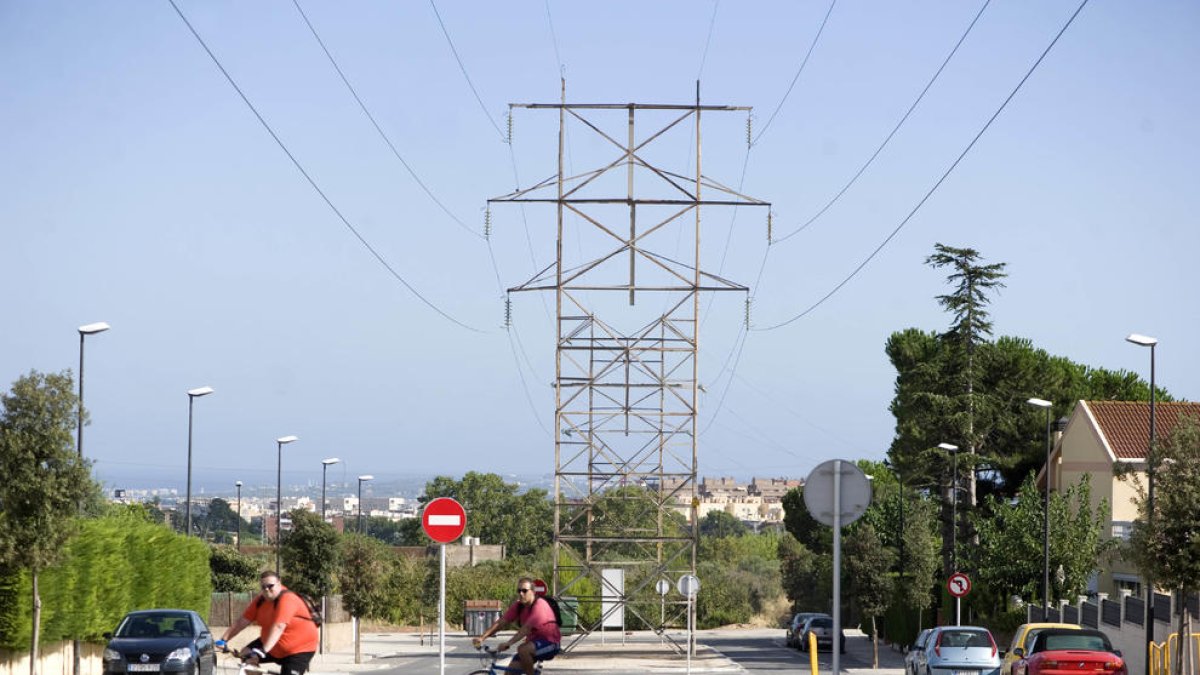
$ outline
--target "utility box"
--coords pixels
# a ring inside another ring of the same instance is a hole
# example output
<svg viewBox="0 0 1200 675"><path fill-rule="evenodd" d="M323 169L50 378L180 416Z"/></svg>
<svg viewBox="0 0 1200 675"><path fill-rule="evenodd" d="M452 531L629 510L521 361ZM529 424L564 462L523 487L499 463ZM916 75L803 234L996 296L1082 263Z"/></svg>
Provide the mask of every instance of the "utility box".
<svg viewBox="0 0 1200 675"><path fill-rule="evenodd" d="M464 600L464 628L468 636L473 637L482 635L494 622L498 620L503 610L502 602L495 600Z"/></svg>
<svg viewBox="0 0 1200 675"><path fill-rule="evenodd" d="M575 633L578 629L579 621L578 610L579 612L579 605L578 598L569 596L560 596L558 600L560 608L561 620L560 631L562 635L567 635Z"/></svg>

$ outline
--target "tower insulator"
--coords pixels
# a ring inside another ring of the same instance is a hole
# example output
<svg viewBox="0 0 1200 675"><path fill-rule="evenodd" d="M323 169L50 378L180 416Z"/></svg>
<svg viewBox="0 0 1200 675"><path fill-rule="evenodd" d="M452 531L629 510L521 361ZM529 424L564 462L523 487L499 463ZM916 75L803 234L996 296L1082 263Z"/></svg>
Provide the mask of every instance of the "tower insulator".
<svg viewBox="0 0 1200 675"><path fill-rule="evenodd" d="M514 121L513 114L511 106L508 110L506 124L507 124L507 137L506 142L511 145L513 138L513 133Z"/></svg>
<svg viewBox="0 0 1200 675"><path fill-rule="evenodd" d="M747 114L746 123L746 136L747 146L752 146L752 116L749 114Z"/></svg>
<svg viewBox="0 0 1200 675"><path fill-rule="evenodd" d="M773 242L773 210L768 210L767 215L767 239L769 245Z"/></svg>
<svg viewBox="0 0 1200 675"><path fill-rule="evenodd" d="M749 330L751 325L751 316L752 296L747 295L745 302L745 310L744 323L747 330Z"/></svg>
<svg viewBox="0 0 1200 675"><path fill-rule="evenodd" d="M507 330L507 328L511 328L512 322L512 306L510 297L506 296L505 303L505 313L504 326Z"/></svg>
<svg viewBox="0 0 1200 675"><path fill-rule="evenodd" d="M491 228L491 214L490 205L485 208L484 221L484 238L490 238Z"/></svg>

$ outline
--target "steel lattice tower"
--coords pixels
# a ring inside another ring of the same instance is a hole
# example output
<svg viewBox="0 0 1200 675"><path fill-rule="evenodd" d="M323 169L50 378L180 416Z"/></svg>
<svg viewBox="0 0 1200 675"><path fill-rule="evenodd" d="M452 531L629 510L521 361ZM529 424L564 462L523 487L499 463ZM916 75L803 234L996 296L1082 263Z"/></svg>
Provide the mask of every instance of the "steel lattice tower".
<svg viewBox="0 0 1200 675"><path fill-rule="evenodd" d="M697 542L697 401L700 294L704 291L749 291L746 287L700 270L701 208L707 206L770 206L705 177L701 171L701 115L712 112L750 111L748 107L700 104L688 105L652 104L567 104L564 93L561 103L512 104L511 108L557 110L559 119L557 173L530 187L488 201L554 204L557 218L556 261L510 291L554 291L556 321L554 535L554 594L577 597L581 608L598 607L600 619L583 625L573 643L602 626L605 618L625 611L625 623L656 628L678 624L686 605L675 601L667 614L655 589L656 582L695 573ZM568 121L594 133L615 154L607 164L569 177L564 166L564 140ZM655 145L670 129L694 126L694 171L689 175L671 172L649 161ZM586 253L579 247L577 261L564 252L564 232L572 224L597 236L596 249ZM604 592L603 568L624 569L624 593ZM690 261L674 260L662 251L679 247L683 239ZM671 224L691 230L691 237L664 237L664 228ZM639 116L656 118L649 134L637 137ZM624 133L608 133L615 120Z"/></svg>

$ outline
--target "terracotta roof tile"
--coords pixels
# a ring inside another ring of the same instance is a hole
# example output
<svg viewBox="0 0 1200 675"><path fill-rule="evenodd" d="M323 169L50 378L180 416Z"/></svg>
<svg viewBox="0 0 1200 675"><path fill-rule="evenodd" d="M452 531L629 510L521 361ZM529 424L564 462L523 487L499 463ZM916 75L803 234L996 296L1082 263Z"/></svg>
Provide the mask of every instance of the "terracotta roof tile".
<svg viewBox="0 0 1200 675"><path fill-rule="evenodd" d="M1149 438L1149 402L1108 401L1084 401L1094 417L1101 432L1118 458L1140 460L1145 459ZM1155 407L1156 435L1160 442L1170 433L1182 415L1190 415L1200 419L1200 403L1178 402L1156 402Z"/></svg>

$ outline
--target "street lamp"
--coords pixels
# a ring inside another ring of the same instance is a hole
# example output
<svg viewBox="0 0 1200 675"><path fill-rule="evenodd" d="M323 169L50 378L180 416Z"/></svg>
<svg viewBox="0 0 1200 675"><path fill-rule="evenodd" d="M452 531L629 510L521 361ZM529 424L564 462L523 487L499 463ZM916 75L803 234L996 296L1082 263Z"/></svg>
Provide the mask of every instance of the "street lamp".
<svg viewBox="0 0 1200 675"><path fill-rule="evenodd" d="M84 409L83 405L84 387L84 341L86 336L103 332L109 330L110 326L102 321L77 327L80 337L79 356L79 369L77 425L77 451L79 457L83 458L83 417Z"/></svg>
<svg viewBox="0 0 1200 675"><path fill-rule="evenodd" d="M187 470L185 518L185 536L191 536L192 532L191 503L192 463L193 411L193 404L195 399L213 393L213 387L205 386L188 390L188 437Z"/></svg>
<svg viewBox="0 0 1200 675"><path fill-rule="evenodd" d="M1044 620L1048 620L1049 602L1049 526L1051 455L1052 448L1051 431L1052 402L1038 398L1030 398L1026 402L1033 406L1046 409L1046 446L1045 485L1043 524L1043 614Z"/></svg>
<svg viewBox="0 0 1200 675"><path fill-rule="evenodd" d="M362 496L362 486L363 482L373 480L373 475L360 475L358 478L358 531L361 535L364 532L363 527Z"/></svg>
<svg viewBox="0 0 1200 675"><path fill-rule="evenodd" d="M953 458L951 488L952 495L951 544L951 572L957 572L956 547L957 525L957 493L958 483L957 460L957 454L959 447L955 445L942 442L937 447L951 454Z"/></svg>
<svg viewBox="0 0 1200 675"><path fill-rule="evenodd" d="M1154 487L1155 465L1154 452L1155 444L1155 347L1158 342L1156 338L1134 333L1127 336L1126 340L1136 345L1150 348L1150 395L1149 418L1149 439L1147 457L1147 507L1148 529L1153 533L1155 516L1155 498ZM1148 569L1145 573L1146 581L1146 674L1151 675L1151 648L1154 643L1154 589Z"/></svg>
<svg viewBox="0 0 1200 675"><path fill-rule="evenodd" d="M237 491L237 533L236 548L240 553L241 549L241 524L242 520L241 513L241 490L243 482L239 480L235 483Z"/></svg>
<svg viewBox="0 0 1200 675"><path fill-rule="evenodd" d="M328 458L323 460L322 461L323 468L322 475L322 488L321 497L322 495L321 513L322 521L325 522L326 510L326 473L328 466L339 462L340 458Z"/></svg>
<svg viewBox="0 0 1200 675"><path fill-rule="evenodd" d="M281 565L280 549L281 533L281 512L282 508L281 495L281 477L282 449L283 445L297 441L299 437L292 435L277 438L277 498L276 531L275 545L276 553L276 561L275 570L277 574L282 574Z"/></svg>

